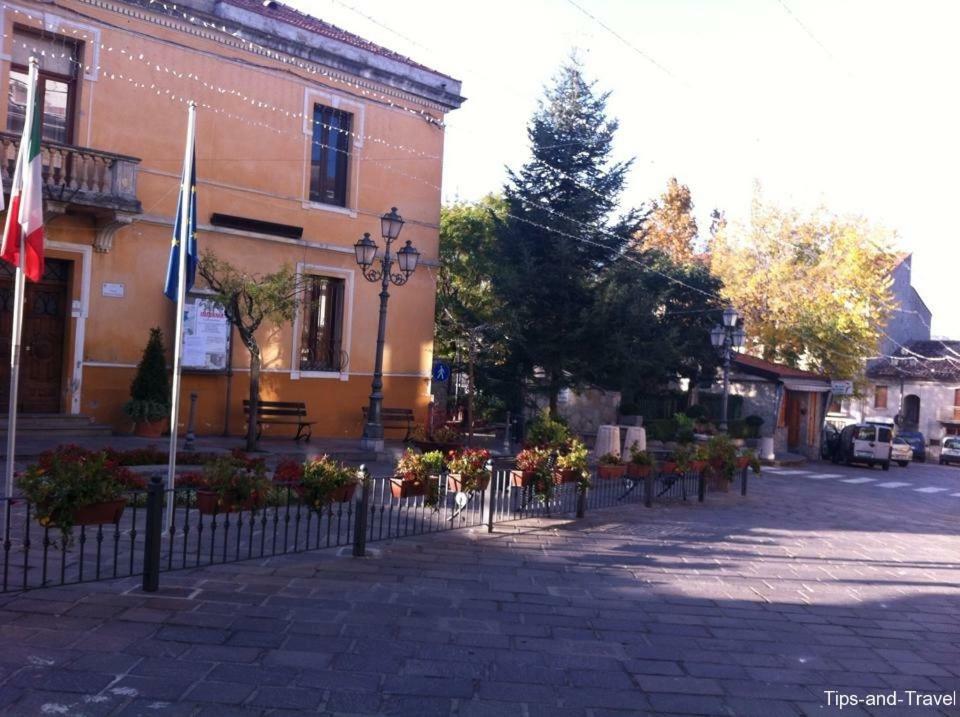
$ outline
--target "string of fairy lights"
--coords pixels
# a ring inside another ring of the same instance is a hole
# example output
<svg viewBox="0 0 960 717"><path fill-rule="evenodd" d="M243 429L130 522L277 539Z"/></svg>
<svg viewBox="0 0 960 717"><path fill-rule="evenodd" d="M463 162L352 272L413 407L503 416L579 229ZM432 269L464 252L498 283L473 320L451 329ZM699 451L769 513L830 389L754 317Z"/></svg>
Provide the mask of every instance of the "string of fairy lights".
<svg viewBox="0 0 960 717"><path fill-rule="evenodd" d="M99 43L99 49L108 55L113 53L129 62L138 62L156 72L161 72L175 80L193 82L222 97L237 99L247 107L272 113L278 116L347 134L355 141L367 141L426 159L441 160L441 155L431 155L406 145L397 144L373 135L363 135L341 127L325 123L301 111L287 109L272 102L256 98L240 90L205 81L195 72L185 72L159 62L153 62L141 52ZM51 40L64 42L64 52L58 57L75 64L85 72L95 72L111 80L117 80L180 103L195 101L203 109L227 118L280 134L298 134L196 99L153 82L148 83L103 65L84 65L66 50L69 38L55 32ZM178 13L184 20L237 38L258 53L334 83L346 85L369 99L371 95L369 89L316 66L282 54L241 37L238 30L232 33L225 25L216 25L183 11L174 4L151 0L149 4L161 6L167 13ZM606 244L566 232L528 218L508 213L508 217L551 233L618 253L616 258L628 260L643 270L656 274L675 284L721 302L725 300L719 295L702 289L650 266ZM607 235L620 242L623 238L603 227L591 226L546 206L520 198L526 205L548 213L564 223L582 227L590 233ZM960 355L951 350L952 356L928 357L912 351L882 331L882 333L912 359L959 364ZM442 191L440 186L388 164L399 158L382 159L363 157L367 161L383 162L386 170L410 180L420 182L438 192ZM375 93L391 107L437 119L423 111L400 105L381 93ZM43 20L17 7L0 4L4 8L23 15L29 20ZM348 150L314 140L311 144L350 154ZM870 359L904 360L905 356L879 355ZM87 34L74 29L71 33L79 39L92 40ZM835 355L853 358L859 357L822 346ZM45 48L31 47L21 41L23 48L45 54ZM565 175L579 186L584 186L575 178ZM442 129L444 123L435 121L436 126ZM46 37L45 28L40 31ZM556 170L562 176L566 173Z"/></svg>

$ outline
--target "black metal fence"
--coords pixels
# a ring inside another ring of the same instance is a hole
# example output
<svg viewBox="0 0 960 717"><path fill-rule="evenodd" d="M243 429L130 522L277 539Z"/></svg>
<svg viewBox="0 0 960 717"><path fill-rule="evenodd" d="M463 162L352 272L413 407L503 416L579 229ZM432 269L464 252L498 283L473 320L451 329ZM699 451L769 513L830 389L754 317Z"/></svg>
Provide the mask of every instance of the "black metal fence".
<svg viewBox="0 0 960 717"><path fill-rule="evenodd" d="M394 478L366 476L352 499L318 506L306 505L295 485L275 485L267 505L228 507L202 505L195 487L168 489L155 477L146 491L130 491L122 515L113 523L74 526L67 535L54 525L41 526L36 519L34 506L22 499L0 499L4 520L0 581L1 593L119 578L142 577L144 590L155 591L164 572L341 546L353 546L354 555L363 555L367 543L477 526L492 532L499 523L539 517L584 516L585 511L632 503L703 502L707 491L703 473L668 474L653 472L646 476L571 482L529 480L514 468L511 459L494 462L487 483L465 491L454 476L437 476L417 491L409 491ZM747 469L738 475L742 495L747 495Z"/></svg>

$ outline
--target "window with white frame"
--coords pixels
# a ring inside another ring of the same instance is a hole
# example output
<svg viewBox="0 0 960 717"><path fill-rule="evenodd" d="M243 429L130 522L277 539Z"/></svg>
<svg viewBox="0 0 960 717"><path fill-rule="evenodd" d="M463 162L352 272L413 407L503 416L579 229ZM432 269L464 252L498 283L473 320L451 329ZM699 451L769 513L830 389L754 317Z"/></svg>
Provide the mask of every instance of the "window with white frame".
<svg viewBox="0 0 960 717"><path fill-rule="evenodd" d="M318 275L304 275L305 293L301 311L300 371L309 372L331 372L340 371L345 363L343 339L345 293L345 279Z"/></svg>

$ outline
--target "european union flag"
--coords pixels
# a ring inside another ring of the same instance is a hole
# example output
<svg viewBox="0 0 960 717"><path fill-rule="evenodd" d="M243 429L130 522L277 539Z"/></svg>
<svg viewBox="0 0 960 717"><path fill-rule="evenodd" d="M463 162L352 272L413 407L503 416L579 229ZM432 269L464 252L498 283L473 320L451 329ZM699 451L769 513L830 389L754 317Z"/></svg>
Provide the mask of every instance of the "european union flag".
<svg viewBox="0 0 960 717"><path fill-rule="evenodd" d="M178 206L164 292L169 299L176 302L178 298L178 278L180 255L180 241L182 222L186 221L188 228L188 236L186 262L186 288L185 293L190 291L194 286L198 259L198 252L196 231L197 227L196 166L195 151L194 151L189 185L190 195L188 206L188 217L183 217L183 189L182 184L178 202Z"/></svg>

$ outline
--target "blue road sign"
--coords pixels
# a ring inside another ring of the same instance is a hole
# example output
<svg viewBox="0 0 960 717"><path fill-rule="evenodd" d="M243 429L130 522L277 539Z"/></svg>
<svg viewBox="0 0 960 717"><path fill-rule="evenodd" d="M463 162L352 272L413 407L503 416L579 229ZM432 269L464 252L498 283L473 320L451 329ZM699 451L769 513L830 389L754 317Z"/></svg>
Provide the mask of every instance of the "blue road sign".
<svg viewBox="0 0 960 717"><path fill-rule="evenodd" d="M449 379L451 372L450 366L448 364L441 362L435 362L433 366L432 376L433 380L439 383L445 382Z"/></svg>

